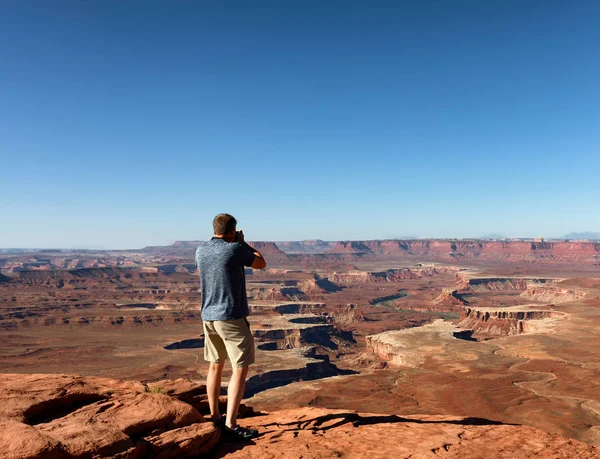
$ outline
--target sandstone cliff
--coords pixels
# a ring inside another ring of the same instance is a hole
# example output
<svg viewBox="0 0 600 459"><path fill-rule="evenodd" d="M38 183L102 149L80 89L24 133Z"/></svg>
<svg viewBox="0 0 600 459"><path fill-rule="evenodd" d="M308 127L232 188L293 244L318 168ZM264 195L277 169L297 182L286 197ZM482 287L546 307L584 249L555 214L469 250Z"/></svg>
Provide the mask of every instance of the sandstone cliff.
<svg viewBox="0 0 600 459"><path fill-rule="evenodd" d="M328 273L327 277L333 282L350 284L357 283L382 282L398 282L402 280L427 278L447 275L448 276L455 276L460 272L460 268L440 266L422 266L422 267L391 269L383 271L370 272L366 271L359 271L353 270L349 271Z"/></svg>
<svg viewBox="0 0 600 459"><path fill-rule="evenodd" d="M424 258L453 260L468 259L501 260L537 262L573 262L598 263L600 259L600 242L588 241L556 241L552 242L536 241L522 241L518 240L510 241L462 240L381 240L359 241L339 241L329 252L359 255L363 257L380 255L404 258Z"/></svg>
<svg viewBox="0 0 600 459"><path fill-rule="evenodd" d="M559 312L544 310L520 309L518 307L493 309L491 308L475 308L465 307L462 319L458 324L459 327L470 329L477 333L481 333L489 335L514 335L528 332L530 328L530 321L554 318L562 318L566 314Z"/></svg>
<svg viewBox="0 0 600 459"><path fill-rule="evenodd" d="M492 277L475 278L463 277L459 275L460 279L459 286L461 290L465 290L482 293L493 291L501 291L526 290L531 285L540 285L546 283L548 279L532 278L508 277L500 277L496 278Z"/></svg>

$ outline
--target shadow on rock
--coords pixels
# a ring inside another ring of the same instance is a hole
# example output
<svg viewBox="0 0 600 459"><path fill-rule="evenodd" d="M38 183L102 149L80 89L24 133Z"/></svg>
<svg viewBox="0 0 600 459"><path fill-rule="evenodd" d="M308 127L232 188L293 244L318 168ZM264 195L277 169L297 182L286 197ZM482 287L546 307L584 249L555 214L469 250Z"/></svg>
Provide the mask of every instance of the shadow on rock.
<svg viewBox="0 0 600 459"><path fill-rule="evenodd" d="M226 439L222 438L215 448L211 451L204 457L207 459L217 459L238 451L243 449L249 446L256 445L255 441L251 440L234 440ZM263 436L265 434L260 434L259 437Z"/></svg>
<svg viewBox="0 0 600 459"><path fill-rule="evenodd" d="M311 419L282 424L277 423L265 424L264 427L275 426L279 427L286 426L292 427L281 431L283 432L302 430L325 431L339 427L345 424L351 424L355 427L367 425L390 423L406 423L429 424L453 424L471 426L500 425L516 425L475 417L470 417L454 420L426 420L405 418L395 415L370 416L366 417L356 413L337 413L320 416Z"/></svg>

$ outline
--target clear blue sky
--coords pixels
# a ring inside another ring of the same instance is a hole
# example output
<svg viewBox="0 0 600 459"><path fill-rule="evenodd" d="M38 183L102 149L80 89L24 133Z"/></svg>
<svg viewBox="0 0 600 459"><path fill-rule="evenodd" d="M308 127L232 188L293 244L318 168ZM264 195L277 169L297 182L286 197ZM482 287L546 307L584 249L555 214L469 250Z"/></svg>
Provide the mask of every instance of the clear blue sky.
<svg viewBox="0 0 600 459"><path fill-rule="evenodd" d="M12 1L0 2L0 224L0 247L65 247L130 248L210 237L212 216L222 211L234 214L250 240L370 239L406 236L435 237L469 237L498 233L508 236L558 236L571 231L600 230L600 1L324 1L318 0L250 1Z"/></svg>

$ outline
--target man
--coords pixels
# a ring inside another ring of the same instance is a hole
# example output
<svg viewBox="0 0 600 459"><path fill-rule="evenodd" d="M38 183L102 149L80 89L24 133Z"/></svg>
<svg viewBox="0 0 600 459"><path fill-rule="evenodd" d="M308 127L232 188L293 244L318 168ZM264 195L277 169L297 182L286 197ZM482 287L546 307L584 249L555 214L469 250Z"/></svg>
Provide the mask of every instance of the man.
<svg viewBox="0 0 600 459"><path fill-rule="evenodd" d="M255 354L254 340L247 319L249 312L245 281L245 267L264 270L266 262L261 254L245 242L243 232L236 230L237 220L229 214L218 214L213 221L214 237L207 243L197 248L196 261L200 276L202 303L201 313L205 337L204 358L209 362L209 370L207 378L207 390L212 420L231 436L244 439L255 438L258 434L257 430L243 428L237 425L237 414L244 392L249 365L254 362ZM225 421L220 413L218 401L221 387L222 370L228 357L234 370L228 388L227 411Z"/></svg>

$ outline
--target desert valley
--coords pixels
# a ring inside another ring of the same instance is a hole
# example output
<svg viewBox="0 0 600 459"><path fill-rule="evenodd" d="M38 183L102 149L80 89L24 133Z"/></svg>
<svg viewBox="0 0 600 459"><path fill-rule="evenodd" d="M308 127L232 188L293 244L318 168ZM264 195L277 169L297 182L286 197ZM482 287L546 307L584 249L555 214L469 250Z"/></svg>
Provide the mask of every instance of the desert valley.
<svg viewBox="0 0 600 459"><path fill-rule="evenodd" d="M586 241L391 240L387 241L253 243L269 261L266 271L246 271L251 327L257 343L257 363L251 367L241 421L258 427L262 436L244 447L218 442L218 430L206 421L207 409L198 275L193 259L198 240L128 251L16 251L0 254L0 365L2 393L0 441L8 445L0 457L174 457L198 454L237 457L392 457L458 457L600 457L600 259L600 243Z"/></svg>

